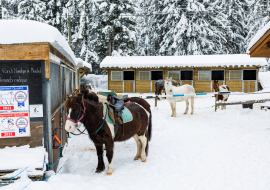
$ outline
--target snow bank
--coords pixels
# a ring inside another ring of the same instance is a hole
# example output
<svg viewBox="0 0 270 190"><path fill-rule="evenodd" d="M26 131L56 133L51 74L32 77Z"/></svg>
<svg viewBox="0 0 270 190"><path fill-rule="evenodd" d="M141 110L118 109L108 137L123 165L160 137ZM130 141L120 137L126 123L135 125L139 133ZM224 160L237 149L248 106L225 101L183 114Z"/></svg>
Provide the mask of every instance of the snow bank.
<svg viewBox="0 0 270 190"><path fill-rule="evenodd" d="M41 147L33 148L29 148L29 144L25 146L19 147L7 147L3 149L0 149L0 170L15 169L22 169L31 166L31 168L43 168L45 152L45 148Z"/></svg>
<svg viewBox="0 0 270 190"><path fill-rule="evenodd" d="M227 66L250 66L254 65L259 66L267 66L267 61L263 58L250 58L250 56L245 54L233 54L229 55L200 55L178 56L140 56L120 57L116 57L108 56L101 62L100 67L103 68L111 67L128 68L132 67L134 68L143 67L141 68L148 67L188 67L192 66L196 67Z"/></svg>
<svg viewBox="0 0 270 190"><path fill-rule="evenodd" d="M77 65L76 58L73 52L65 39L57 29L47 24L29 20L0 20L0 24L1 28L0 33L0 44L13 44L36 43L44 43L48 42L49 43L66 57L72 64Z"/></svg>
<svg viewBox="0 0 270 190"><path fill-rule="evenodd" d="M247 53L249 53L249 51L252 47L254 45L260 40L263 36L264 35L270 30L270 22L268 22L262 29L257 32L250 42L248 46Z"/></svg>
<svg viewBox="0 0 270 190"><path fill-rule="evenodd" d="M266 72L259 72L259 79L261 84L263 88L263 91L270 91L270 71Z"/></svg>

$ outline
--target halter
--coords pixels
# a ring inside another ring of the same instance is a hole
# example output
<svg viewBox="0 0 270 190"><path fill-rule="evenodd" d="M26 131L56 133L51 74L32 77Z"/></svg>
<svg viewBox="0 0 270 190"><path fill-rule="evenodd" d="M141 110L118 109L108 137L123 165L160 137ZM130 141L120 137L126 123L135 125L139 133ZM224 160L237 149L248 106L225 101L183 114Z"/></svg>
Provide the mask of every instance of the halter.
<svg viewBox="0 0 270 190"><path fill-rule="evenodd" d="M83 101L84 112L82 116L78 119L77 118L77 122L73 120L67 116L66 115L66 119L70 121L75 124L76 127L78 127L78 121L79 123L82 119L84 117L86 108L85 107L84 103ZM80 107L80 109L81 109L81 108ZM79 117L79 116L78 115L78 117Z"/></svg>

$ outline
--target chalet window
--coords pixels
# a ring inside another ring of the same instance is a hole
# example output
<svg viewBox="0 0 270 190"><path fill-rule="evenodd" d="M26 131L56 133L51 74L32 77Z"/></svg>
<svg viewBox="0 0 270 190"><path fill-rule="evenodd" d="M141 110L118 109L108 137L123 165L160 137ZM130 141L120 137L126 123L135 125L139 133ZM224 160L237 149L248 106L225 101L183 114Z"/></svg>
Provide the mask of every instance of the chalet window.
<svg viewBox="0 0 270 190"><path fill-rule="evenodd" d="M150 71L139 71L139 80L142 81L149 81L150 79Z"/></svg>
<svg viewBox="0 0 270 190"><path fill-rule="evenodd" d="M193 80L193 71L181 71L181 80Z"/></svg>
<svg viewBox="0 0 270 190"><path fill-rule="evenodd" d="M198 80L201 81L210 81L211 79L211 71L204 70L200 70L199 72L198 70Z"/></svg>
<svg viewBox="0 0 270 190"><path fill-rule="evenodd" d="M224 80L224 70L212 70L212 80Z"/></svg>
<svg viewBox="0 0 270 190"><path fill-rule="evenodd" d="M156 80L163 79L163 71L151 71L151 80Z"/></svg>
<svg viewBox="0 0 270 190"><path fill-rule="evenodd" d="M178 71L168 71L168 78L172 77L172 79L177 81L180 80L180 72Z"/></svg>
<svg viewBox="0 0 270 190"><path fill-rule="evenodd" d="M243 70L243 80L257 80L257 75L256 77L257 70Z"/></svg>
<svg viewBox="0 0 270 190"><path fill-rule="evenodd" d="M229 73L229 80L242 80L242 70L230 70Z"/></svg>
<svg viewBox="0 0 270 190"><path fill-rule="evenodd" d="M111 81L122 81L123 79L123 72L121 71L111 71Z"/></svg>
<svg viewBox="0 0 270 190"><path fill-rule="evenodd" d="M134 80L134 71L123 71L124 73L124 80Z"/></svg>

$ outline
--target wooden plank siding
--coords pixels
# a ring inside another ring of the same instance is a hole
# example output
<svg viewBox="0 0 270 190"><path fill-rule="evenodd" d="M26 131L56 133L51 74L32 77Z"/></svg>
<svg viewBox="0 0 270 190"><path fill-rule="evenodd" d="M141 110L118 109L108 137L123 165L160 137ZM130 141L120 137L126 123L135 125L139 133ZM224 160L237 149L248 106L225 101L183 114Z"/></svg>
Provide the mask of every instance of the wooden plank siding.
<svg viewBox="0 0 270 190"><path fill-rule="evenodd" d="M0 60L45 60L45 78L48 79L50 78L50 65L49 52L50 52L58 57L67 63L74 68L74 65L64 56L56 49L51 45L48 43L31 43L27 44L18 44L4 45L0 45Z"/></svg>
<svg viewBox="0 0 270 190"><path fill-rule="evenodd" d="M235 91L241 92L244 86L243 87L244 81L242 80L229 80L229 71L232 70L255 69L257 70L257 75L260 67L256 66L244 67L240 67L236 66L232 67L224 67L218 66L220 67L188 67L156 68L131 68L127 69L113 68L104 68L108 73L108 89L114 91L119 92L123 92L123 81L111 81L111 70L118 71L135 70L135 90L133 90L137 93L146 93L155 92L155 82L157 81L139 81L139 71L147 71L162 70L163 72L163 78L165 79L168 75L168 71L177 70L177 71L186 70L192 70L193 72L193 87L195 88L195 92L198 93L209 92L214 91L212 88L212 80L206 81L199 81L198 78L198 71L201 70L210 70L208 71L217 70L224 70L225 72L224 82L228 87L229 85L230 90L234 92ZM246 83L246 87L247 86L251 88L245 88L248 89L255 88L256 84L254 83L257 83L253 81L253 83ZM181 85L188 84L192 85L192 81L181 81ZM222 85L224 81L220 81L220 85ZM151 82L152 84L152 92L151 89Z"/></svg>

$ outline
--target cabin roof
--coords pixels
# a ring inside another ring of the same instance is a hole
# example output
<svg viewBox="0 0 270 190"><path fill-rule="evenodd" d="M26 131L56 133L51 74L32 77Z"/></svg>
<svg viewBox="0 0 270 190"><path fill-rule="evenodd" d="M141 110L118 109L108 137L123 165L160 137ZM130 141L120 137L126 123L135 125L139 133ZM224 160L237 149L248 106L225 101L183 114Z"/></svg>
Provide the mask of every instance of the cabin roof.
<svg viewBox="0 0 270 190"><path fill-rule="evenodd" d="M49 43L68 59L73 65L77 65L76 58L73 52L69 46L68 43L58 30L52 26L47 24L35 21L29 20L0 20L0 24L1 28L0 33L0 45L22 44L33 43Z"/></svg>
<svg viewBox="0 0 270 190"><path fill-rule="evenodd" d="M262 58L250 58L250 56L245 54L232 54L228 55L200 55L178 56L139 56L117 57L108 56L101 62L100 67L103 68L144 68L150 67L148 68L167 67L212 67L223 66L221 67L228 66L263 66L267 65L266 59Z"/></svg>

